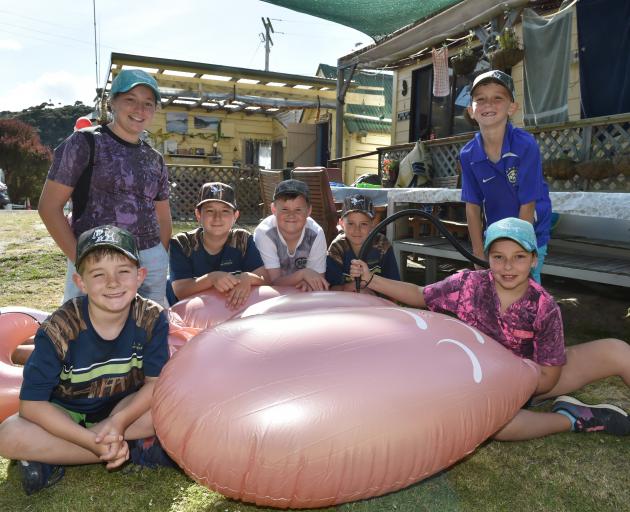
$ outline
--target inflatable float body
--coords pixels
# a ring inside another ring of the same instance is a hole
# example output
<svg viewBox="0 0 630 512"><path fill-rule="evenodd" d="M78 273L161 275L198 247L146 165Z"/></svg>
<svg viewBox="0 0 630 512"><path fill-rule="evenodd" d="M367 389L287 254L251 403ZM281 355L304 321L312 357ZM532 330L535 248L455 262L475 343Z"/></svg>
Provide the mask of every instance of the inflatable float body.
<svg viewBox="0 0 630 512"><path fill-rule="evenodd" d="M22 379L22 367L13 364L11 357L17 347L34 336L41 322L47 317L48 313L28 308L14 307L1 307L0 312L0 422L17 411L19 404L19 395Z"/></svg>
<svg viewBox="0 0 630 512"><path fill-rule="evenodd" d="M252 304L236 314L224 313L223 301L208 296L172 307L185 320L194 324L192 318L212 318L215 310L229 319L192 337L167 363L156 386L152 408L157 434L170 456L196 481L229 497L266 506L300 508L322 507L384 494L408 486L455 463L508 422L536 389L537 373L534 364L517 357L495 341L449 316L400 307L376 296L343 292L315 292L280 295Z"/></svg>
<svg viewBox="0 0 630 512"><path fill-rule="evenodd" d="M255 287L247 303L236 311L225 308L223 296L211 292L182 301L171 308L169 342L173 355L157 381L152 408L157 433L165 450L195 481L226 496L243 501L281 508L317 508L380 495L408 486L454 464L508 422L535 390L538 374L534 364L517 357L495 341L459 321L445 315L401 307L376 296L343 292L300 293L292 289Z"/></svg>

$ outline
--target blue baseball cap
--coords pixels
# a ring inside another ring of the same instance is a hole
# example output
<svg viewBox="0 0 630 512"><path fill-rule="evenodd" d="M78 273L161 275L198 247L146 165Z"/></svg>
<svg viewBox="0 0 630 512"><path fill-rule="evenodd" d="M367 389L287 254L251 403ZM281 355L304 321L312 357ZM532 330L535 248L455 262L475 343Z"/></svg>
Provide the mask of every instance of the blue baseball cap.
<svg viewBox="0 0 630 512"><path fill-rule="evenodd" d="M537 254L537 241L533 225L529 222L518 218L508 217L493 223L487 228L483 251L487 252L492 243L498 239L508 238L516 242L528 252L532 252Z"/></svg>
<svg viewBox="0 0 630 512"><path fill-rule="evenodd" d="M504 72L499 70L491 70L477 76L474 80L471 88L470 95L472 96L477 86L489 83L497 83L507 89L511 96L513 102L515 98L515 89L512 77Z"/></svg>
<svg viewBox="0 0 630 512"><path fill-rule="evenodd" d="M135 87L139 85L144 85L150 88L153 92L156 99L156 103L160 103L161 99L157 82L151 75L144 71L139 69L123 69L116 77L113 81L110 92L113 98L114 95L127 92Z"/></svg>

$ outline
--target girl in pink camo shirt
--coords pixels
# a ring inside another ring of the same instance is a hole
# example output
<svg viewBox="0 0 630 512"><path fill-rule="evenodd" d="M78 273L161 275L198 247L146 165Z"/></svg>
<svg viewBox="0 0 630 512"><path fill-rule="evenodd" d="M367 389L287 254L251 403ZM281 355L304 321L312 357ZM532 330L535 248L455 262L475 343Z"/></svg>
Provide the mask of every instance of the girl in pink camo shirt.
<svg viewBox="0 0 630 512"><path fill-rule="evenodd" d="M609 404L587 405L572 397L559 395L576 391L588 383L614 375L620 376L630 387L630 345L619 339L602 339L565 348L560 309L551 296L529 276L537 264L536 239L533 227L529 222L514 218L505 218L489 226L484 246L489 258L490 269L475 271L465 270L424 288L411 283L390 280L377 275L372 275L364 261L352 260L351 276L360 277L365 287L411 306L426 307L433 311L454 314L461 320L496 340L517 355L535 362L539 369L538 385L534 395L537 402L556 396L551 412L534 412L524 408L493 437L499 440L524 440L570 430L575 432L602 431L617 435L630 435L630 419L624 410Z"/></svg>

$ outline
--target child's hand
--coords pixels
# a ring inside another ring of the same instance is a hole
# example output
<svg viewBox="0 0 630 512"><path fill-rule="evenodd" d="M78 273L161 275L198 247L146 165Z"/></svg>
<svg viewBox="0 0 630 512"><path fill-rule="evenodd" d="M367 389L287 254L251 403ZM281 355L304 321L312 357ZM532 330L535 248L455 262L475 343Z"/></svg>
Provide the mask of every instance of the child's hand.
<svg viewBox="0 0 630 512"><path fill-rule="evenodd" d="M127 442L123 441L122 443L112 444L108 453L100 457L102 460L106 462L106 469L111 470L116 468L123 464L125 461L129 459L129 446Z"/></svg>
<svg viewBox="0 0 630 512"><path fill-rule="evenodd" d="M214 288L223 293L227 293L239 284L239 279L235 276L227 272L218 271L212 273L213 279L213 284Z"/></svg>
<svg viewBox="0 0 630 512"><path fill-rule="evenodd" d="M231 289L228 293L226 304L229 308L234 309L239 307L243 305L248 298L251 292L251 285L249 280L246 275L242 275L237 285Z"/></svg>
<svg viewBox="0 0 630 512"><path fill-rule="evenodd" d="M368 281L371 277L371 273L368 266L365 262L361 260L353 259L350 266L350 275L355 278L359 277L363 281Z"/></svg>
<svg viewBox="0 0 630 512"><path fill-rule="evenodd" d="M323 276L311 269L306 268L302 270L303 274L303 281L308 287L308 291L323 291L328 290L329 284ZM298 284L298 288L303 289L299 286L303 283Z"/></svg>

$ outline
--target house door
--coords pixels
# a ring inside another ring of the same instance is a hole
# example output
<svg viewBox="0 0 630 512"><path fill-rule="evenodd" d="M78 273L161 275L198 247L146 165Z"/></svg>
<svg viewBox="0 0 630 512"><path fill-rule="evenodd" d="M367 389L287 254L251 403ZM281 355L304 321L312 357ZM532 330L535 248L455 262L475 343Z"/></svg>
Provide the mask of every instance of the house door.
<svg viewBox="0 0 630 512"><path fill-rule="evenodd" d="M316 123L316 166L321 166L326 167L327 163L330 158L329 139L329 123L327 122Z"/></svg>
<svg viewBox="0 0 630 512"><path fill-rule="evenodd" d="M315 166L316 158L316 124L289 123L287 127L287 144L286 153L287 167L299 167L297 166L310 167Z"/></svg>
<svg viewBox="0 0 630 512"><path fill-rule="evenodd" d="M409 137L409 142L414 142L421 139L424 140L429 139L431 128L432 88L432 82L433 78L431 65L412 72L411 107L411 117Z"/></svg>
<svg viewBox="0 0 630 512"><path fill-rule="evenodd" d="M284 155L283 140L273 142L272 146L271 155L271 169L280 169L284 168Z"/></svg>

